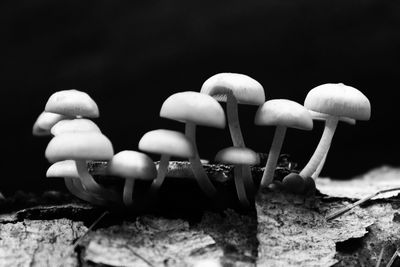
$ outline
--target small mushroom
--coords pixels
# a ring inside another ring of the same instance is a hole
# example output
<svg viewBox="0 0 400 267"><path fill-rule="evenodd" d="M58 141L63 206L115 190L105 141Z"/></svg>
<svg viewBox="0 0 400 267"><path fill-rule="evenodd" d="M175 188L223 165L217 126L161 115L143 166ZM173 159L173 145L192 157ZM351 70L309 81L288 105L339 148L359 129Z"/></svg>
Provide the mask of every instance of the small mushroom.
<svg viewBox="0 0 400 267"><path fill-rule="evenodd" d="M80 177L74 160L65 160L56 162L49 167L46 173L46 177L63 177L65 184L67 188L72 194L81 199L96 205L105 205L108 203L102 199L98 198L91 194L87 192L83 187L80 181Z"/></svg>
<svg viewBox="0 0 400 267"><path fill-rule="evenodd" d="M160 116L185 123L185 134L192 143L195 152L195 156L189 159L195 176L198 183L203 192L210 198L215 198L217 193L216 189L209 179L200 160L196 143L196 125L200 125L220 128L224 128L226 123L224 111L220 105L215 99L208 95L189 91L178 93L172 95L165 100L160 111Z"/></svg>
<svg viewBox="0 0 400 267"><path fill-rule="evenodd" d="M99 185L89 173L87 167L86 160L98 160L107 161L112 159L114 153L112 145L109 139L101 133L93 132L80 132L76 133L65 133L55 136L49 143L45 152L46 158L51 162L66 160L75 160L79 176L84 187L87 191L104 198L117 202L119 202L118 194L115 191L109 190Z"/></svg>
<svg viewBox="0 0 400 267"><path fill-rule="evenodd" d="M157 177L153 182L150 191L153 196L157 191L158 191L165 179L168 169L170 158L171 156L178 157L187 158L191 158L195 156L195 151L191 141L183 134L176 131L161 129L146 132L139 142L138 146L140 150L150 153L161 154L161 158L159 163ZM202 186L207 188L207 185ZM203 180L199 181L203 183Z"/></svg>
<svg viewBox="0 0 400 267"><path fill-rule="evenodd" d="M35 136L49 136L50 134L50 130L54 125L60 121L68 118L68 116L63 115L55 113L43 111L38 117L34 123L33 126L32 130L32 134Z"/></svg>
<svg viewBox="0 0 400 267"><path fill-rule="evenodd" d="M371 111L370 103L367 97L361 92L355 88L341 83L337 84L327 83L313 88L307 95L304 104L305 107L310 110L326 114L328 116L325 123L324 131L317 147L309 161L300 173L301 177L310 177L314 174L330 147L333 136L339 120L342 117L351 118L357 120L369 120Z"/></svg>
<svg viewBox="0 0 400 267"><path fill-rule="evenodd" d="M293 101L285 99L273 99L275 100L270 100L264 103L258 110L255 117L255 125L269 125L276 126L276 128L272 144L269 151L267 161L260 185L262 187L267 187L273 180L275 170L281 149L286 133L287 127L305 130L311 130L313 127L313 122L310 114L306 108L299 104Z"/></svg>
<svg viewBox="0 0 400 267"><path fill-rule="evenodd" d="M226 164L234 164L234 178L236 190L237 190L238 198L243 207L248 208L250 205L242 178L242 166L244 165L248 166L255 165L259 163L259 158L256 152L248 148L242 147L229 147L221 150L217 153L215 157L215 161Z"/></svg>
<svg viewBox="0 0 400 267"><path fill-rule="evenodd" d="M134 151L127 150L116 153L108 164L107 169L108 174L125 178L125 182L123 192L123 200L125 205L129 207L133 205L133 195L135 180L151 180L155 179L157 175L157 171L155 167L154 163L146 154Z"/></svg>
<svg viewBox="0 0 400 267"><path fill-rule="evenodd" d="M245 144L242 133L238 113L238 104L254 105L259 106L265 102L265 94L263 86L256 80L244 74L232 73L219 73L208 78L203 84L200 92L206 94L213 96L217 101L226 102L227 117L228 125L233 145L239 147L245 147ZM255 189L251 173L249 166L243 165L242 167L242 171L244 182L249 193L254 193Z"/></svg>

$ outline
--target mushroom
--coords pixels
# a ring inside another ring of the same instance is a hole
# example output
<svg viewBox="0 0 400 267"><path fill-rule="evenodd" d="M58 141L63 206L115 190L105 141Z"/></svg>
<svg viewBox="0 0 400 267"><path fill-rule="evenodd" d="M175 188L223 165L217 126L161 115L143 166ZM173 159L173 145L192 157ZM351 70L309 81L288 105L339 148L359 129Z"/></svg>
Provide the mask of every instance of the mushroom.
<svg viewBox="0 0 400 267"><path fill-rule="evenodd" d="M247 75L235 73L219 73L208 78L203 84L200 92L206 94L213 96L217 101L226 102L227 116L228 125L233 145L239 147L245 147L245 144L242 133L238 113L238 104L256 105L259 106L265 102L265 94L264 89L260 83ZM249 193L254 193L255 189L249 166L242 165L242 171L244 182Z"/></svg>
<svg viewBox="0 0 400 267"><path fill-rule="evenodd" d="M50 132L54 135L58 135L67 132L75 133L73 132L101 132L101 131L97 125L92 121L87 119L81 118L76 118L78 119L62 120L58 122L51 128Z"/></svg>
<svg viewBox="0 0 400 267"><path fill-rule="evenodd" d="M50 135L50 130L54 125L60 121L65 119L69 117L67 116L55 113L43 111L38 117L34 123L32 130L32 134L35 136L46 136Z"/></svg>
<svg viewBox="0 0 400 267"><path fill-rule="evenodd" d="M216 189L209 179L200 160L196 143L196 125L200 125L220 128L224 128L226 123L224 111L220 105L215 99L208 95L189 91L174 94L167 98L162 105L160 112L160 116L166 118L183 122L185 123L185 134L192 143L195 156L189 159L195 176L198 183L203 192L209 197L212 198L216 197Z"/></svg>
<svg viewBox="0 0 400 267"><path fill-rule="evenodd" d="M327 83L313 88L307 95L304 104L305 107L310 110L322 113L327 114L324 130L318 145L311 158L309 161L300 173L303 178L306 177L312 176L317 169L330 147L333 136L338 123L341 117L345 117L357 120L369 120L371 111L370 103L367 97L361 92L355 88L341 83L337 84Z"/></svg>
<svg viewBox="0 0 400 267"><path fill-rule="evenodd" d="M90 174L87 168L86 160L98 160L107 161L112 159L114 153L112 145L109 139L101 133L95 132L78 132L76 133L63 133L52 138L47 147L45 153L47 159L51 162L66 160L75 160L79 176L84 187L87 191L104 198L109 199L115 202L119 202L119 198L116 192L105 188L98 184Z"/></svg>
<svg viewBox="0 0 400 267"><path fill-rule="evenodd" d="M81 199L96 205L105 205L108 203L101 198L97 198L93 195L87 192L83 187L80 181L80 177L74 160L65 160L56 162L49 167L46 173L46 177L63 177L65 184L67 188L72 194Z"/></svg>
<svg viewBox="0 0 400 267"><path fill-rule="evenodd" d="M107 169L107 173L111 175L118 176L125 178L125 182L123 192L123 200L125 205L129 207L133 205L133 199L132 195L134 190L135 180L153 180L157 175L157 171L155 167L154 163L146 154L134 151L126 150L115 154L111 160L108 164Z"/></svg>
<svg viewBox="0 0 400 267"><path fill-rule="evenodd" d="M161 154L161 156L158 168L157 178L153 182L150 191L153 196L159 189L164 181L165 177L167 173L170 159L171 156L187 158L191 158L195 156L195 151L191 141L183 134L176 131L161 129L146 132L139 142L138 146L140 150L150 153ZM207 187L207 184L202 187ZM203 180L199 181L203 183Z"/></svg>
<svg viewBox="0 0 400 267"><path fill-rule="evenodd" d="M99 111L97 105L93 99L86 93L75 89L71 89L69 90L64 90L58 91L51 95L48 100L45 107L45 111L50 112L61 114L74 117L81 116L91 118L95 118L99 117Z"/></svg>
<svg viewBox="0 0 400 267"><path fill-rule="evenodd" d="M310 114L306 108L299 104L293 101L285 99L273 99L275 100L270 100L264 103L258 110L255 117L255 125L271 125L276 126L276 128L272 144L269 151L265 168L260 185L262 187L267 187L273 180L275 170L281 149L286 133L287 127L305 130L311 130L313 127L313 122Z"/></svg>
<svg viewBox="0 0 400 267"><path fill-rule="evenodd" d="M241 178L242 166L245 165L247 166L259 164L259 158L256 152L248 148L242 147L229 147L221 150L217 153L215 157L215 161L227 164L234 164L234 178L236 190L237 190L238 198L243 207L249 207L250 205L249 201L246 195L246 191L243 182Z"/></svg>
<svg viewBox="0 0 400 267"><path fill-rule="evenodd" d="M323 157L316 170L311 176L314 180L315 179L320 176L319 175L325 163L329 150L328 150ZM309 111L314 121L315 120L319 120L326 121L326 120L328 117L328 115L323 113L317 112L310 110ZM356 124L356 120L351 118L345 117L340 117L339 120L351 125L355 125Z"/></svg>

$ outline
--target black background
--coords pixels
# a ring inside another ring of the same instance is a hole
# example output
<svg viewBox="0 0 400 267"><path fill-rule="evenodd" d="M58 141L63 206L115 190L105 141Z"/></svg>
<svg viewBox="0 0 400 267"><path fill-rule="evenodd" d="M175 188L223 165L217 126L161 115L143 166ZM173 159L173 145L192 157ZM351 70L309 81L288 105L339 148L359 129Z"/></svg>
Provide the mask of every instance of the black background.
<svg viewBox="0 0 400 267"><path fill-rule="evenodd" d="M52 93L58 90L74 88L88 92L100 107L101 117L95 121L112 141L116 152L126 149L136 150L139 139L146 131L159 128L183 130L183 125L160 118L158 114L162 102L172 93L189 90L198 91L207 77L220 72L235 72L247 74L260 82L265 88L267 99L286 98L302 103L308 91L319 84L330 82L341 82L358 88L369 98L372 106L372 116L370 122L358 122L356 126L339 124L323 175L339 178L348 178L384 164L398 166L399 137L398 80L400 53L400 2L385 0L350 1L346 0L326 1L283 0L231 1L79 1L75 0L63 1L37 0L33 1L2 1L0 5L1 30L0 68L2 152L0 191L12 192L18 189L34 191L52 188L64 188L61 181L46 179L45 174L48 164L44 157L44 151L49 138L38 138L31 135L32 125ZM289 153L302 166L308 161L322 133L322 123L315 123L313 132L288 130L282 152ZM240 114L246 142L249 147L260 152L268 152L274 128L254 126L253 119L256 107L240 106ZM218 150L231 144L228 130L199 128L199 150L203 158L212 158Z"/></svg>

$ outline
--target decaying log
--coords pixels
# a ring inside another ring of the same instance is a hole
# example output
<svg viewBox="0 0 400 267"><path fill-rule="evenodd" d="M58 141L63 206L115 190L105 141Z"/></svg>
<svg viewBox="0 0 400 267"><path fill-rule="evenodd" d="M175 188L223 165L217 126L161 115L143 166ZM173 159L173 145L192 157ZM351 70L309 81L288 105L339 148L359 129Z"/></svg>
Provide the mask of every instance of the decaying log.
<svg viewBox="0 0 400 267"><path fill-rule="evenodd" d="M374 266L383 248L382 266L386 265L394 252L400 245L400 199L395 195L380 196L331 221L324 219L327 214L376 190L399 183L400 170L384 167L350 181L335 181L327 179L318 179L318 187L323 194L318 193L314 199L282 192L264 191L257 195L254 210L244 211L237 206L237 199L227 201L228 205L210 208L208 204L201 205L186 195L180 201L185 203L182 210L178 200L168 195L168 183L160 199L162 211L141 210L134 213L127 211L112 212L91 232L85 237L76 250L71 250L72 244L104 210L67 197L53 198L50 204L40 197L26 207L21 206L13 210L12 200L0 203L0 266L208 266L203 262L231 266ZM225 191L224 198L236 198L233 190L230 168L209 165L208 172L220 189ZM193 204L196 208L191 214L187 215L187 207ZM259 181L261 171L254 169L255 180ZM347 188L345 196L340 192ZM172 203L176 206L167 208Z"/></svg>

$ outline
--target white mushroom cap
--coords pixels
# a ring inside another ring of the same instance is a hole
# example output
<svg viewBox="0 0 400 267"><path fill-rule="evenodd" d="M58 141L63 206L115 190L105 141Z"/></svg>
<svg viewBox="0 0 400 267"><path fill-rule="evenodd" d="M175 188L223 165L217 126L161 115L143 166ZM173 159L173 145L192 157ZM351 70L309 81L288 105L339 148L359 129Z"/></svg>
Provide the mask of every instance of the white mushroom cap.
<svg viewBox="0 0 400 267"><path fill-rule="evenodd" d="M259 163L259 157L256 152L248 148L242 147L228 147L221 150L217 153L215 157L215 161L218 162L229 164L234 164L251 165L255 165Z"/></svg>
<svg viewBox="0 0 400 267"><path fill-rule="evenodd" d="M92 121L87 119L80 118L78 119L62 120L55 124L51 129L51 133L54 135L58 135L63 133L72 132L70 133L79 132L101 132L98 126Z"/></svg>
<svg viewBox="0 0 400 267"><path fill-rule="evenodd" d="M256 114L255 119L255 124L258 125L284 126L287 127L300 129L305 130L311 130L313 127L313 123L312 118L309 112L305 107L298 103L290 100L284 99L274 99L266 102L261 106L259 108Z"/></svg>
<svg viewBox="0 0 400 267"><path fill-rule="evenodd" d="M46 158L51 162L53 162L70 159L73 160L110 160L114 154L113 147L109 139L101 133L93 132L83 132L81 133L66 133L58 135L52 138L47 147L45 153Z"/></svg>
<svg viewBox="0 0 400 267"><path fill-rule="evenodd" d="M328 119L329 115L322 113L310 110L309 111L311 115L313 120L322 120L324 121ZM339 120L351 125L355 125L356 124L356 120L348 117L339 117Z"/></svg>
<svg viewBox="0 0 400 267"><path fill-rule="evenodd" d="M238 103L242 104L257 105L262 105L265 101L265 94L264 89L260 83L254 79L248 76L243 74L233 73L220 73L212 76L208 79L203 84L200 92L206 94L211 95L219 101L227 102L227 91L231 91L235 97Z"/></svg>
<svg viewBox="0 0 400 267"><path fill-rule="evenodd" d="M199 125L214 127L219 128L224 128L226 123L224 111L219 103L212 97L208 95L190 91L178 93L172 95L165 100L160 111L160 116L166 118L183 122L192 122Z"/></svg>
<svg viewBox="0 0 400 267"><path fill-rule="evenodd" d="M55 113L43 111L38 117L34 123L32 131L33 135L38 136L50 135L50 130L54 125L60 121L65 119L68 118L67 116Z"/></svg>
<svg viewBox="0 0 400 267"><path fill-rule="evenodd" d="M195 153L193 145L187 137L183 134L179 132L170 130L159 129L157 130L150 131L143 135L140 141L138 146L140 150L145 151L150 153L163 154L179 157L189 158L193 157Z"/></svg>
<svg viewBox="0 0 400 267"><path fill-rule="evenodd" d="M79 176L76 164L74 160L65 160L57 162L56 162L49 167L46 173L46 177L61 177L73 178L77 178L81 177Z"/></svg>
<svg viewBox="0 0 400 267"><path fill-rule="evenodd" d="M304 105L307 109L339 117L347 117L359 120L369 120L370 116L371 108L369 100L365 95L355 88L350 86L347 86L341 83L337 84L328 83L316 87L310 90L305 99Z"/></svg>
<svg viewBox="0 0 400 267"><path fill-rule="evenodd" d="M108 163L107 170L108 174L122 177L128 179L154 180L157 175L157 171L154 163L146 154L134 151L125 150L118 153L113 156L112 160Z"/></svg>
<svg viewBox="0 0 400 267"><path fill-rule="evenodd" d="M99 117L99 110L97 105L95 102L87 93L73 89L69 90L64 90L56 92L50 96L46 104L45 111L50 112L57 113L70 116L81 116L90 118L94 118Z"/></svg>

